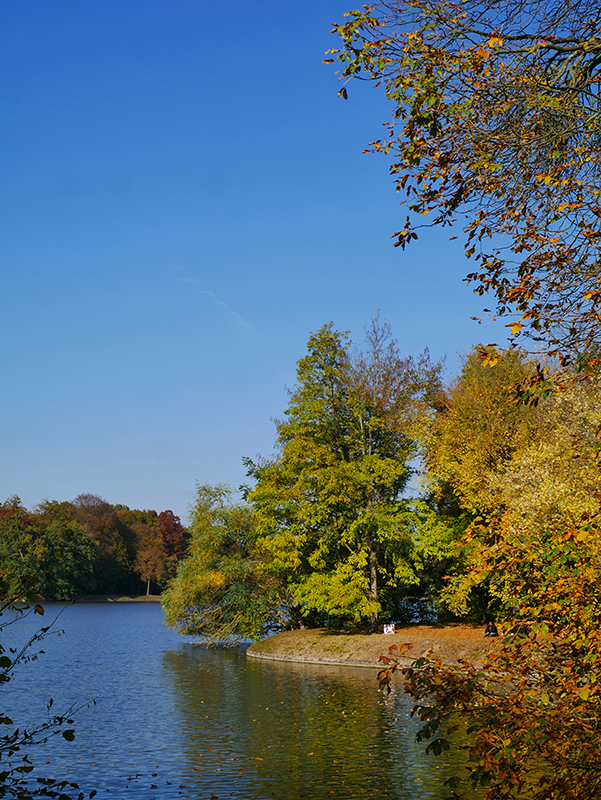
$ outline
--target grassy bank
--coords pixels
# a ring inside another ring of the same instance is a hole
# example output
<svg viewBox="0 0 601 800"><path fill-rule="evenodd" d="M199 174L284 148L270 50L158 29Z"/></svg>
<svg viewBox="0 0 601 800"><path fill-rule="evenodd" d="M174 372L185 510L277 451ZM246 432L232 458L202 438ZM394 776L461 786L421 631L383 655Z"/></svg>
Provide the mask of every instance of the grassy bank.
<svg viewBox="0 0 601 800"><path fill-rule="evenodd" d="M339 630L317 629L286 631L252 644L247 651L248 657L282 660L343 664L351 666L378 666L379 655L386 654L391 645L409 643L413 645L403 659L406 663L429 654L448 663L464 657L477 663L496 640L483 638L483 625L439 624L398 626L394 634L372 634Z"/></svg>

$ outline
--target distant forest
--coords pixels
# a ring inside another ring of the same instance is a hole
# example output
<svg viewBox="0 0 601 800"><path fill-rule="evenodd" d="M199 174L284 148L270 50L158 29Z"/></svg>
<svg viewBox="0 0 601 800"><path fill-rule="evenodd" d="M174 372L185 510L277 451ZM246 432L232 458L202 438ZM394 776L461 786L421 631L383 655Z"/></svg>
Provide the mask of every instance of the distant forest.
<svg viewBox="0 0 601 800"><path fill-rule="evenodd" d="M29 512L18 497L13 496L0 505L0 591L3 596L37 595L49 600L66 600L80 594L141 594L161 591L166 582L176 574L178 562L183 558L187 545L186 530L172 511L136 510L120 504L112 505L97 495L81 494L71 502L45 500Z"/></svg>

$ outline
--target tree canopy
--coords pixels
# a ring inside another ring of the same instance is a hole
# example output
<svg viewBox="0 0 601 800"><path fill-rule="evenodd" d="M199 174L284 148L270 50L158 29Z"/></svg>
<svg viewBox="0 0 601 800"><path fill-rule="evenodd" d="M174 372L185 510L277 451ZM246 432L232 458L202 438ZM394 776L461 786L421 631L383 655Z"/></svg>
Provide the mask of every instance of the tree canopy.
<svg viewBox="0 0 601 800"><path fill-rule="evenodd" d="M329 61L341 63L344 86L339 93L347 97L346 81L351 78L369 79L382 87L394 110L385 138L372 142L371 149L391 157L391 174L409 212L403 227L394 237L403 249L424 225L447 226L457 222L463 227L465 254L477 263L467 278L478 294L492 294L498 315L514 315L510 333L546 344L548 351L565 356L598 347L601 313L601 210L600 197L601 141L598 134L601 66L601 18L596 0L502 0L390 0L349 12L345 23L333 26L343 45Z"/></svg>
<svg viewBox="0 0 601 800"><path fill-rule="evenodd" d="M167 586L162 599L167 624L184 634L200 636L210 643L236 644L247 638L260 638L280 619L281 605L277 585L261 569L261 560L254 546L255 539L254 522L250 509L244 504L231 502L232 490L228 487L203 485L198 487L191 514L190 543L187 557L180 563L177 574Z"/></svg>

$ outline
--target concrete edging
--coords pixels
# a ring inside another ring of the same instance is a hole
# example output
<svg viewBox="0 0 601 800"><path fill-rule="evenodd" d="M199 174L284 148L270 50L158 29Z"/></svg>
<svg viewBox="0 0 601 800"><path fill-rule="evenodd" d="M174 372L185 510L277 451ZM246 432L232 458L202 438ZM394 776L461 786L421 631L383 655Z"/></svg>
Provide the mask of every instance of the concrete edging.
<svg viewBox="0 0 601 800"><path fill-rule="evenodd" d="M248 657L260 660L265 660L284 661L296 663L307 663L324 665L329 666L342 666L364 668L372 668L382 669L384 666L381 662L341 660L325 658L302 657L294 656L267 654L249 650L245 651ZM401 668L408 667L412 664L412 660L406 659L407 664L398 662Z"/></svg>

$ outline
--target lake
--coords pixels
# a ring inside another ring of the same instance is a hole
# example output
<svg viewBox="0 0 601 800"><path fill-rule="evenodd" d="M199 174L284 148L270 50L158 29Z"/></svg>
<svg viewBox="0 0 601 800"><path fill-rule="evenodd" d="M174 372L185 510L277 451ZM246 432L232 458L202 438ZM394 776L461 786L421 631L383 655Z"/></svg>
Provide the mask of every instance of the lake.
<svg viewBox="0 0 601 800"><path fill-rule="evenodd" d="M205 648L164 627L160 604L79 604L66 607L55 625L65 633L54 633L43 642L44 653L36 660L20 667L14 680L1 690L3 706L17 724L41 718L51 697L56 711L94 700L96 704L75 715L75 740L70 743L61 738L30 750L38 774L77 781L86 792L97 788L99 797L147 800L168 798L269 800L273 798L346 798L350 796L423 800L439 800L447 794L441 783L457 770L448 757L425 756L424 745L415 743L416 722L409 716L411 701L398 688L386 697L377 691L376 670L247 659L244 650ZM47 603L45 618L31 616L2 632L4 646L51 620L62 607Z"/></svg>

